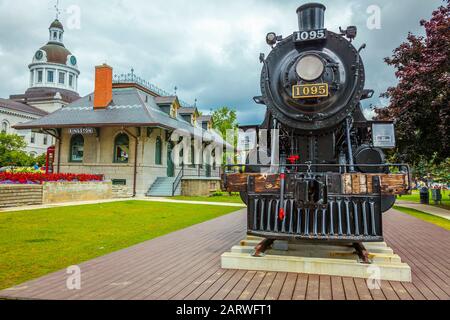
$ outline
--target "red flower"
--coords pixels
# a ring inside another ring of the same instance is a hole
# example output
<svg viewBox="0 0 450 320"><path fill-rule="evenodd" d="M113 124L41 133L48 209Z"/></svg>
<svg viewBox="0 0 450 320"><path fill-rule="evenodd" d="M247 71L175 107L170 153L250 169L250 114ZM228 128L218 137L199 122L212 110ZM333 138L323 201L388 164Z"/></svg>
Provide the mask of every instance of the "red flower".
<svg viewBox="0 0 450 320"><path fill-rule="evenodd" d="M16 173L2 172L0 175L0 183L8 181L14 183L27 184L25 183L42 184L43 182L70 181L68 182L75 181L85 182L92 181L103 181L103 176L101 175L80 174L60 173L53 174L35 173Z"/></svg>

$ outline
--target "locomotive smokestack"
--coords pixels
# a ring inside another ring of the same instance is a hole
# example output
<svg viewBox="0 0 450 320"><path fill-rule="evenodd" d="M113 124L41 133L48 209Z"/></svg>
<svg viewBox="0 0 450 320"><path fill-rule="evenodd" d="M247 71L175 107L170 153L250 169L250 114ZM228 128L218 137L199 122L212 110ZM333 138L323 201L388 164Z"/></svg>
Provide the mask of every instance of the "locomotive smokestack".
<svg viewBox="0 0 450 320"><path fill-rule="evenodd" d="M309 3L299 7L296 12L297 12L298 18L299 27L299 31L304 31L322 29L324 28L324 15L326 8L324 5L317 3Z"/></svg>

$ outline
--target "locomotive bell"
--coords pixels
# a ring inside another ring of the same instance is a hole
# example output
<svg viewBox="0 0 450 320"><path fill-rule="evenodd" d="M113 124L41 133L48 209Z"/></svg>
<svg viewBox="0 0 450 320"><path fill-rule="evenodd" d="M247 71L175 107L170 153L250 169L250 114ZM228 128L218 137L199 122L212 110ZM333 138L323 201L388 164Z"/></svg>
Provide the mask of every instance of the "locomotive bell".
<svg viewBox="0 0 450 320"><path fill-rule="evenodd" d="M309 3L299 7L296 12L297 12L298 17L299 31L303 31L323 29L324 27L324 15L326 8L324 5L317 3Z"/></svg>

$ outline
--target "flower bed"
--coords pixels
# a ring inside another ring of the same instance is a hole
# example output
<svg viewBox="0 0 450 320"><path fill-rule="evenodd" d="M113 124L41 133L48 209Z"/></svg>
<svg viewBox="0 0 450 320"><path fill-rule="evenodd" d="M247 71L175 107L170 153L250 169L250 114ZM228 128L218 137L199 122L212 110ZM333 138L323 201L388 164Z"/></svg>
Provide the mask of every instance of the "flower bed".
<svg viewBox="0 0 450 320"><path fill-rule="evenodd" d="M62 173L56 174L34 173L21 173L17 172L13 173L9 172L0 172L0 184L42 184L45 182L100 182L104 180L102 175L78 174Z"/></svg>

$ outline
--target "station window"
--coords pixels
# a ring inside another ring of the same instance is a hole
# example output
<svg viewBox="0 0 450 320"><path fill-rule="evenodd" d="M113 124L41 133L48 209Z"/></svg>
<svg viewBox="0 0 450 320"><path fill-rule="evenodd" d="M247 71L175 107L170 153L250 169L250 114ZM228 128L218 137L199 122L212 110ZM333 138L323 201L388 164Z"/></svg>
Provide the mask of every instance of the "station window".
<svg viewBox="0 0 450 320"><path fill-rule="evenodd" d="M123 179L112 179L112 185L121 186L126 186L127 184L127 180Z"/></svg>
<svg viewBox="0 0 450 320"><path fill-rule="evenodd" d="M8 133L9 125L9 124L5 119L2 123L1 128L1 132L4 133Z"/></svg>
<svg viewBox="0 0 450 320"><path fill-rule="evenodd" d="M73 87L73 76L71 73L69 76L69 86L72 87Z"/></svg>
<svg viewBox="0 0 450 320"><path fill-rule="evenodd" d="M162 165L162 142L160 137L157 137L155 147L155 164L158 165Z"/></svg>
<svg viewBox="0 0 450 320"><path fill-rule="evenodd" d="M48 134L44 135L43 142L44 145L47 145L48 143L48 135L46 135Z"/></svg>
<svg viewBox="0 0 450 320"><path fill-rule="evenodd" d="M58 81L59 79L59 84L65 84L65 73L63 72L59 72L59 77Z"/></svg>
<svg viewBox="0 0 450 320"><path fill-rule="evenodd" d="M38 77L37 75L37 81L38 83L42 83L43 81L43 72L42 70L38 70L37 73Z"/></svg>
<svg viewBox="0 0 450 320"><path fill-rule="evenodd" d="M127 134L121 133L115 138L114 149L114 162L117 163L128 163L129 157L129 138Z"/></svg>
<svg viewBox="0 0 450 320"><path fill-rule="evenodd" d="M36 134L33 132L32 131L30 141L31 143L35 143L36 138Z"/></svg>
<svg viewBox="0 0 450 320"><path fill-rule="evenodd" d="M53 83L54 81L54 71L47 71L47 82Z"/></svg>
<svg viewBox="0 0 450 320"><path fill-rule="evenodd" d="M83 161L84 151L84 139L82 135L75 135L71 137L70 150L70 162L81 162Z"/></svg>

